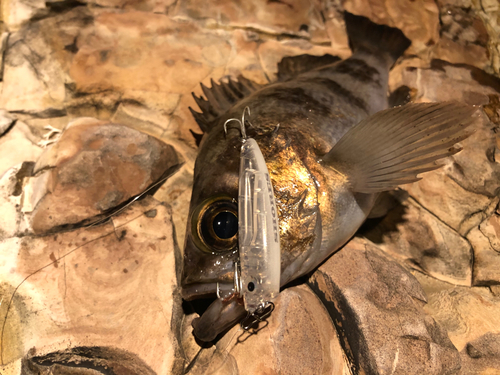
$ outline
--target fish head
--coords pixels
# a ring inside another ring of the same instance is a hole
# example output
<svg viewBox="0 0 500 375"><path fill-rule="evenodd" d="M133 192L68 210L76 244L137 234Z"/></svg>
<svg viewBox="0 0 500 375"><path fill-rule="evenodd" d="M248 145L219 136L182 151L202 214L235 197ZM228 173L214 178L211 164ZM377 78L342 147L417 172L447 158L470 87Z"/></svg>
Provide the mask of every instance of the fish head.
<svg viewBox="0 0 500 375"><path fill-rule="evenodd" d="M185 238L183 267L181 277L182 294L184 299L189 300L197 298L213 296L216 292L218 284L221 289L231 288L234 284L234 264L238 259L237 237L238 227L237 210L238 186L241 140L238 135L226 137L221 127L220 131L212 131L205 135L199 147L199 153L195 163L193 187Z"/></svg>
<svg viewBox="0 0 500 375"><path fill-rule="evenodd" d="M241 145L242 141L239 131L230 128L226 136L221 127L221 131L212 131L206 135L201 144L195 167L193 189L185 242L183 270L181 278L182 294L186 300L215 295L217 290L233 290L235 263L238 259L238 207L237 203ZM303 134L294 134L274 127L263 126L258 129L247 129L248 135L256 140L262 152L268 168L274 192L280 228L280 234L282 285L305 273L305 265L311 263L311 256L321 242L321 221L318 206L318 186L307 164L317 161L303 143Z"/></svg>

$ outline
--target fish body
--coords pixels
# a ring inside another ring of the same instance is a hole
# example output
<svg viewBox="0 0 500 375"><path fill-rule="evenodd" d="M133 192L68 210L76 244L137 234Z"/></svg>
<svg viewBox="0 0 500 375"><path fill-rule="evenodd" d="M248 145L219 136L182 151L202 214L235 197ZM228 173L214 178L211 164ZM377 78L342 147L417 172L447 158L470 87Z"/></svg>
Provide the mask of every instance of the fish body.
<svg viewBox="0 0 500 375"><path fill-rule="evenodd" d="M217 292L220 297L194 325L196 334L201 340L209 341L244 315L242 304L233 294L235 263L238 259L237 234L236 230L239 168L242 141L240 127L228 124L227 134L223 128L227 120L241 117L248 106L251 114L244 119L247 136L256 140L263 154L271 179L278 213L281 248L281 286L310 272L351 238L370 213L379 192L415 179L416 173L435 168L434 159L454 153L453 144L465 136L457 136L463 127L447 132L450 126L443 118L457 108L439 107L421 107L437 133L428 134L429 141L419 144L418 137L423 135L416 130L406 136L407 129L398 124L408 117L421 126L418 108L402 109L387 113L388 76L390 67L411 43L400 30L372 23L368 19L346 14L346 23L353 55L345 60L322 57L302 56L282 62L280 75L287 78L263 87L242 78L218 85L213 82L211 90L203 86L207 100L195 97L203 113L194 115L204 132L194 170L194 180L181 280L183 298L188 299L211 296ZM396 134L392 143L384 140L384 135ZM470 115L470 109L461 107L461 116ZM415 148L404 140L417 139ZM373 134L375 145L367 134ZM367 157L366 164L358 162Z"/></svg>

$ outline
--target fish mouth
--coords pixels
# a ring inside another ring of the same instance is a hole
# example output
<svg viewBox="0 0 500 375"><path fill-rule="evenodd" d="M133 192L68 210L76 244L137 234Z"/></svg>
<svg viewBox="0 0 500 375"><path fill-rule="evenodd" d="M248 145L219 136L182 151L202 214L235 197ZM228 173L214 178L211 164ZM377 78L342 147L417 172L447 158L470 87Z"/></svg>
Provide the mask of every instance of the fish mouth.
<svg viewBox="0 0 500 375"><path fill-rule="evenodd" d="M226 282L222 283L214 282L210 282L208 283L201 283L189 284L182 287L181 291L181 295L183 299L189 301L200 298L204 298L213 297L217 296L217 290L224 291L231 290L235 284Z"/></svg>

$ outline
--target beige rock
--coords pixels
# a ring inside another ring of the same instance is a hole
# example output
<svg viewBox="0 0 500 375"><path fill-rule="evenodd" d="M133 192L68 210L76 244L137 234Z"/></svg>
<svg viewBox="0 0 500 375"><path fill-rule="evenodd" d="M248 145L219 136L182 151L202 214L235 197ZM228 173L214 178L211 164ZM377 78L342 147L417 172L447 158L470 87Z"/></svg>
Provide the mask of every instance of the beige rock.
<svg viewBox="0 0 500 375"><path fill-rule="evenodd" d="M488 32L483 21L476 11L470 10L473 6L471 1L454 1L440 0L438 3L440 10L441 32L441 38L437 44L432 48L431 57L454 63L463 63L472 65L486 70L490 64L487 47L489 39Z"/></svg>
<svg viewBox="0 0 500 375"><path fill-rule="evenodd" d="M246 332L238 325L229 331L216 345L215 349L204 349L191 370L193 375L214 373L221 374L253 374L331 374L346 375L351 373L336 333L329 316L319 300L307 286L299 286L284 290L275 301L276 307L272 314L268 319L268 325L263 328L253 335Z"/></svg>
<svg viewBox="0 0 500 375"><path fill-rule="evenodd" d="M116 358L129 359L127 352L158 374L181 374L184 362L180 346L181 299L177 292L173 235L170 212L168 207L150 198L135 203L113 219L110 224L42 237L14 238L0 242L0 269L1 289L0 321L3 327L1 333L1 365L5 366L20 360L31 348L35 348L37 358L47 356L48 363L39 363L45 370L53 360L48 354L71 350L78 355L78 347L110 347ZM94 358L89 359L99 361L99 348L94 348Z"/></svg>
<svg viewBox="0 0 500 375"><path fill-rule="evenodd" d="M21 121L17 121L10 131L6 134L0 137L0 175L1 175L14 166L26 161L36 161L43 151L37 144L38 139L27 125Z"/></svg>
<svg viewBox="0 0 500 375"><path fill-rule="evenodd" d="M110 8L115 8L128 10L135 10L144 12L161 13L169 13L171 7L177 2L174 0L146 0L130 2L126 0L88 0L87 3L92 4L98 5L99 7Z"/></svg>
<svg viewBox="0 0 500 375"><path fill-rule="evenodd" d="M174 227L175 227L177 242L182 249L184 245L186 226L188 222L189 204L191 197L193 181L192 167L184 165L177 173L166 181L154 196L158 200L168 202L171 207Z"/></svg>
<svg viewBox="0 0 500 375"><path fill-rule="evenodd" d="M172 172L180 163L179 158L172 147L154 138L122 125L86 118L75 121L69 124L58 141L43 154L37 162L31 184L34 188L29 204L34 209L31 219L34 233L44 233L64 224L74 224L94 216L104 213L138 194L167 174Z"/></svg>
<svg viewBox="0 0 500 375"><path fill-rule="evenodd" d="M148 93L149 97L156 95L155 103L162 103L162 97L167 103L170 99L168 94L179 94L188 92L209 75L213 68L225 65L228 61L232 48L225 40L227 36L201 29L192 23L173 21L165 15L133 11L125 12L102 11L96 16L93 28L83 32L78 42L78 51L73 60L69 73L75 84L75 89L80 92L93 93L111 90L127 95L128 91ZM180 72L189 72L189 74L180 74Z"/></svg>
<svg viewBox="0 0 500 375"><path fill-rule="evenodd" d="M291 2L269 2L261 0L241 2L225 1L206 1L202 3L192 0L184 0L178 2L176 7L172 14L174 18L204 20L209 26L254 29L262 33L291 35L309 38L318 43L324 42L328 40L319 10L309 1L302 0Z"/></svg>
<svg viewBox="0 0 500 375"><path fill-rule="evenodd" d="M380 248L411 268L416 268L436 278L453 284L470 286L472 281L472 275L473 255L471 246L467 240L422 207L412 198L400 198L403 202L388 213L378 225L368 233L364 233L365 236L378 244Z"/></svg>
<svg viewBox="0 0 500 375"><path fill-rule="evenodd" d="M38 28L34 26L15 33L11 34L8 40L8 46L5 53L4 62L3 84L0 96L0 106L10 111L42 111L49 107L62 109L65 96L65 90L64 86L65 76L61 65L55 60L49 58L41 58L41 56L51 56L51 48L41 36L34 36ZM22 43L25 39L29 43Z"/></svg>
<svg viewBox="0 0 500 375"><path fill-rule="evenodd" d="M197 151L193 136L188 129L199 131L194 123L190 128L184 122L180 123L178 115L166 116L138 104L125 104L121 103L111 120L121 123L138 130L157 137L174 147L176 151L181 157L184 163L179 171L165 182L154 196L157 200L168 202L171 206L178 244L182 247L184 243L185 229L188 218L189 204L191 197L193 174L193 169ZM177 109L176 114L183 108L185 112L192 99L192 98ZM189 116L184 112L183 116Z"/></svg>
<svg viewBox="0 0 500 375"><path fill-rule="evenodd" d="M471 230L467 237L474 249L473 278L474 285L483 286L496 285L500 285L500 249L499 245L500 229L500 222L499 215L495 214L482 222L478 227Z"/></svg>
<svg viewBox="0 0 500 375"><path fill-rule="evenodd" d="M403 268L383 254L378 248L368 241L355 238L336 253L314 273L309 283L325 305L333 319L347 355L356 373L391 373L414 374L445 374L457 373L460 368L460 360L459 355L444 331L422 308L426 300L425 295L416 279Z"/></svg>
<svg viewBox="0 0 500 375"><path fill-rule="evenodd" d="M335 50L337 55L343 58L350 56L351 52L348 45L348 40L345 28L345 24L343 18L343 8L341 0L325 1L318 0L316 5L320 10L325 23L326 31L330 39L331 47Z"/></svg>
<svg viewBox="0 0 500 375"><path fill-rule="evenodd" d="M9 33L3 31L3 25L0 24L0 81L3 80L4 60L4 56L7 46L8 39L9 37Z"/></svg>
<svg viewBox="0 0 500 375"><path fill-rule="evenodd" d="M15 119L8 112L4 110L0 110L0 136L7 131L8 128L14 123Z"/></svg>
<svg viewBox="0 0 500 375"><path fill-rule="evenodd" d="M490 38L488 45L488 49L490 56L490 60L492 69L496 74L497 76L500 75L500 23L498 17L500 13L500 6L496 0L474 0L472 3L474 10L482 19L485 24L487 30Z"/></svg>
<svg viewBox="0 0 500 375"><path fill-rule="evenodd" d="M0 178L0 241L20 235L26 226L26 219L22 213L20 208L22 204L23 195L22 194L25 177L31 175L34 166L34 162L25 162L6 171Z"/></svg>
<svg viewBox="0 0 500 375"><path fill-rule="evenodd" d="M461 352L462 360L462 374L494 374L500 372L500 334L494 334L488 333L473 341L467 344L466 348Z"/></svg>
<svg viewBox="0 0 500 375"><path fill-rule="evenodd" d="M454 286L427 276L415 271L414 276L418 279L428 297L428 303L424 308L447 332L450 339L458 350L462 352L468 343L478 339L482 336L489 333L497 335L500 331L500 298L494 296L487 287L468 287Z"/></svg>
<svg viewBox="0 0 500 375"><path fill-rule="evenodd" d="M7 27L10 31L14 31L20 28L24 24L28 22L38 11L45 8L45 1L41 0L3 0L1 6L1 18Z"/></svg>

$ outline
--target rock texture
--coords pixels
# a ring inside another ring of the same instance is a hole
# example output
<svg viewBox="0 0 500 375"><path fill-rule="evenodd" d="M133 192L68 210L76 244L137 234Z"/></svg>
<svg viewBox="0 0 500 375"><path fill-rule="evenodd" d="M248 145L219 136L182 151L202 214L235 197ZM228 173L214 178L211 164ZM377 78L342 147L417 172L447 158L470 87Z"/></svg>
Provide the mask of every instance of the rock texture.
<svg viewBox="0 0 500 375"><path fill-rule="evenodd" d="M151 369L150 373L178 373L183 366L179 327L181 315L180 297L177 292L173 232L169 208L152 198L148 198L129 207L106 225L42 237L28 236L6 240L0 243L0 262L2 274L10 273L9 279L3 278L0 288L1 298L0 314L2 323L0 352L2 363L6 364L23 359L22 366L29 369L26 373L36 373L66 366L73 367L71 361L81 361L86 352L96 351L96 365L114 367L113 361L123 362L124 369L131 363ZM152 336L160 338L152 346L150 342ZM92 368L92 363L82 363L82 368ZM132 373L149 373L141 370Z"/></svg>
<svg viewBox="0 0 500 375"><path fill-rule="evenodd" d="M33 169L33 176L27 183L25 200L23 206L24 212L32 212L31 219L32 228L35 233L44 233L53 230L59 226L78 223L86 219L105 213L144 191L150 186L172 173L179 167L181 161L172 147L152 137L125 126L89 118L72 121L62 133L61 138L41 155ZM72 210L66 210L70 205Z"/></svg>
<svg viewBox="0 0 500 375"><path fill-rule="evenodd" d="M245 331L238 325L229 331L214 347L202 350L189 373L194 375L212 373L223 375L244 374L272 374L276 373L295 374L325 374L345 375L350 374L349 365L342 350L339 339L326 310L316 295L304 285L287 289L281 293L275 301L276 309L267 320L267 324L261 323L256 334L251 334ZM194 357L196 349L185 350ZM193 341L189 332L186 332L188 340Z"/></svg>
<svg viewBox="0 0 500 375"><path fill-rule="evenodd" d="M460 368L459 353L448 338L446 332L421 307L427 302L424 292L415 278L395 262L385 257L381 251L368 241L356 239L347 244L342 250L335 254L314 273L309 283L325 305L329 312L342 339L343 347L350 361L353 373L380 374L391 373L412 374L455 374Z"/></svg>
<svg viewBox="0 0 500 375"><path fill-rule="evenodd" d="M439 0L405 1L389 0L239 1L145 0L129 2L118 0L46 1L30 0L1 0L0 15L0 374L7 375L38 373L70 373L191 374L333 373L470 374L499 373L500 259L499 231L500 157L500 6L496 0ZM276 79L278 63L283 57L304 54L350 56L342 14L344 9L402 29L413 42L410 51L396 64L390 75L390 88L413 101L457 100L479 107L474 134L462 143L463 151L445 161L445 167L393 195L394 205L379 210L387 216L369 221L357 237L327 262L310 279L310 286L294 286L282 291L266 327L252 336L235 327L210 348L201 348L192 336L190 323L197 315L176 294L177 242L182 247L192 184L192 172L197 151L192 132L201 133L187 107L196 107L190 92L201 94L199 83L242 75L263 85ZM185 164L151 196L133 204L98 226L83 226L119 209L120 204L143 190L182 160ZM93 117L95 122L68 128L55 145L44 148L50 138L46 129L65 129L70 122L83 117Z"/></svg>

